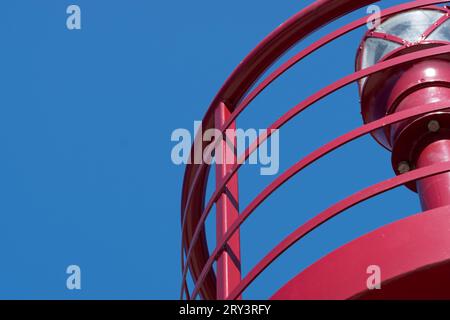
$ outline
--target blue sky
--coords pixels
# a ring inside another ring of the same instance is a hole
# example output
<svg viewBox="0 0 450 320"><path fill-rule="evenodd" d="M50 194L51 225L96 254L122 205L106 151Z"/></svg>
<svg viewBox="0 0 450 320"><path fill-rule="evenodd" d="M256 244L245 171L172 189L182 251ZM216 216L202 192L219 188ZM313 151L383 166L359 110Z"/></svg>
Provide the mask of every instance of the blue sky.
<svg viewBox="0 0 450 320"><path fill-rule="evenodd" d="M201 119L214 95L239 62L273 29L312 1L227 0L166 1L11 0L2 2L0 13L1 65L0 124L0 214L0 298L103 299L178 299L180 283L180 199L184 167L173 165L170 155L173 144L170 140L172 130L179 128L193 129L193 121ZM278 242L298 226L328 206L362 188L392 176L390 154L367 136L328 156L298 175L266 201L242 227L243 272L247 272ZM245 298L267 298L284 283L317 259L343 244L382 225L420 211L419 202L415 194L403 187L351 209L314 232L296 245L271 266L246 292ZM264 128L308 95L353 71L355 51L365 30L361 28L306 59L259 97L242 116L237 124L242 128ZM356 84L327 98L289 123L280 133L281 173L309 152L362 123ZM260 177L258 167L246 166L240 171L240 200L242 209L275 177ZM69 291L66 287L66 267L73 263L82 269L82 291ZM82 12L82 30L69 31L66 27L66 7L71 4L80 5ZM293 49L290 55L327 32L366 13L360 10L324 28ZM401 1L381 1L384 9ZM214 218L213 213L206 226L213 232ZM209 241L214 246L214 234L210 232Z"/></svg>

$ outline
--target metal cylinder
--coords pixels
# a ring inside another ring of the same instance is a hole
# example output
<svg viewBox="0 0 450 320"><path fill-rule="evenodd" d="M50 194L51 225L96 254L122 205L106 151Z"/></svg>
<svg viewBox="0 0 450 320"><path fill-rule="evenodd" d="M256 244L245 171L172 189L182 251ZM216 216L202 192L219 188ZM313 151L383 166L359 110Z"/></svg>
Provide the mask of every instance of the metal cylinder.
<svg viewBox="0 0 450 320"><path fill-rule="evenodd" d="M417 189L420 196L422 207L424 211L448 205L450 205L450 173L445 173L423 179L417 182ZM422 150L420 154L416 166L420 168L443 162L450 161L450 140L445 139L432 142Z"/></svg>

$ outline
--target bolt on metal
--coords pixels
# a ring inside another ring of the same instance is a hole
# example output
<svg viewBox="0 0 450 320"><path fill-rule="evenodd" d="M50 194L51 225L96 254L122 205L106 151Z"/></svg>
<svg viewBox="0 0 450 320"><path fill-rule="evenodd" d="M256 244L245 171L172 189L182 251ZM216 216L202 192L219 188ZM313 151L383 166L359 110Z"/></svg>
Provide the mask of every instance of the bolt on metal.
<svg viewBox="0 0 450 320"><path fill-rule="evenodd" d="M403 161L399 163L398 168L397 168L399 173L402 174L403 174L410 171L411 169L409 163L407 161Z"/></svg>
<svg viewBox="0 0 450 320"><path fill-rule="evenodd" d="M440 129L440 125L438 121L436 120L431 120L428 124L428 129L429 131L434 133L439 131Z"/></svg>

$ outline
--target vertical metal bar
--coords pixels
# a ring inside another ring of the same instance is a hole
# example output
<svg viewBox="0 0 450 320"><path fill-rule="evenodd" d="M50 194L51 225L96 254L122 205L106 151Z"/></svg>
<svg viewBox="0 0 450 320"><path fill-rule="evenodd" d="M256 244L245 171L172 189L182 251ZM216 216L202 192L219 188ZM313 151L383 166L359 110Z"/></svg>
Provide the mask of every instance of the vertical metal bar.
<svg viewBox="0 0 450 320"><path fill-rule="evenodd" d="M227 244L217 259L217 300L225 300L231 292L237 287L241 280L240 234L238 230ZM230 180L216 204L216 235L217 243L221 242L223 236L239 216L238 177L236 173ZM222 182L237 160L236 147L236 138L234 134L230 135L226 133L216 150L216 186L220 186ZM230 116L231 112L225 104L221 102L215 112L215 128L221 128ZM236 126L234 122L228 129L234 130Z"/></svg>
<svg viewBox="0 0 450 320"><path fill-rule="evenodd" d="M423 210L426 211L437 208L450 205L450 173L446 172L417 181L417 187ZM450 140L442 138L444 139L431 143L423 149L417 161L417 168L421 168L444 162L450 161Z"/></svg>

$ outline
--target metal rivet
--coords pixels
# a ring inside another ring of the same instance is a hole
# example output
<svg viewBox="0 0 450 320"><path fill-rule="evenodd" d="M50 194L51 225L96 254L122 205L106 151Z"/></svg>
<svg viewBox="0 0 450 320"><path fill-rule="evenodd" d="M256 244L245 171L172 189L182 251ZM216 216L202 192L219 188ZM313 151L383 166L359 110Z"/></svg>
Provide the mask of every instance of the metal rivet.
<svg viewBox="0 0 450 320"><path fill-rule="evenodd" d="M428 124L428 129L429 131L434 133L439 131L440 129L440 125L438 121L436 120L431 120Z"/></svg>
<svg viewBox="0 0 450 320"><path fill-rule="evenodd" d="M401 174L403 174L410 171L411 170L410 167L409 163L407 161L403 161L399 163L398 168L398 172Z"/></svg>

